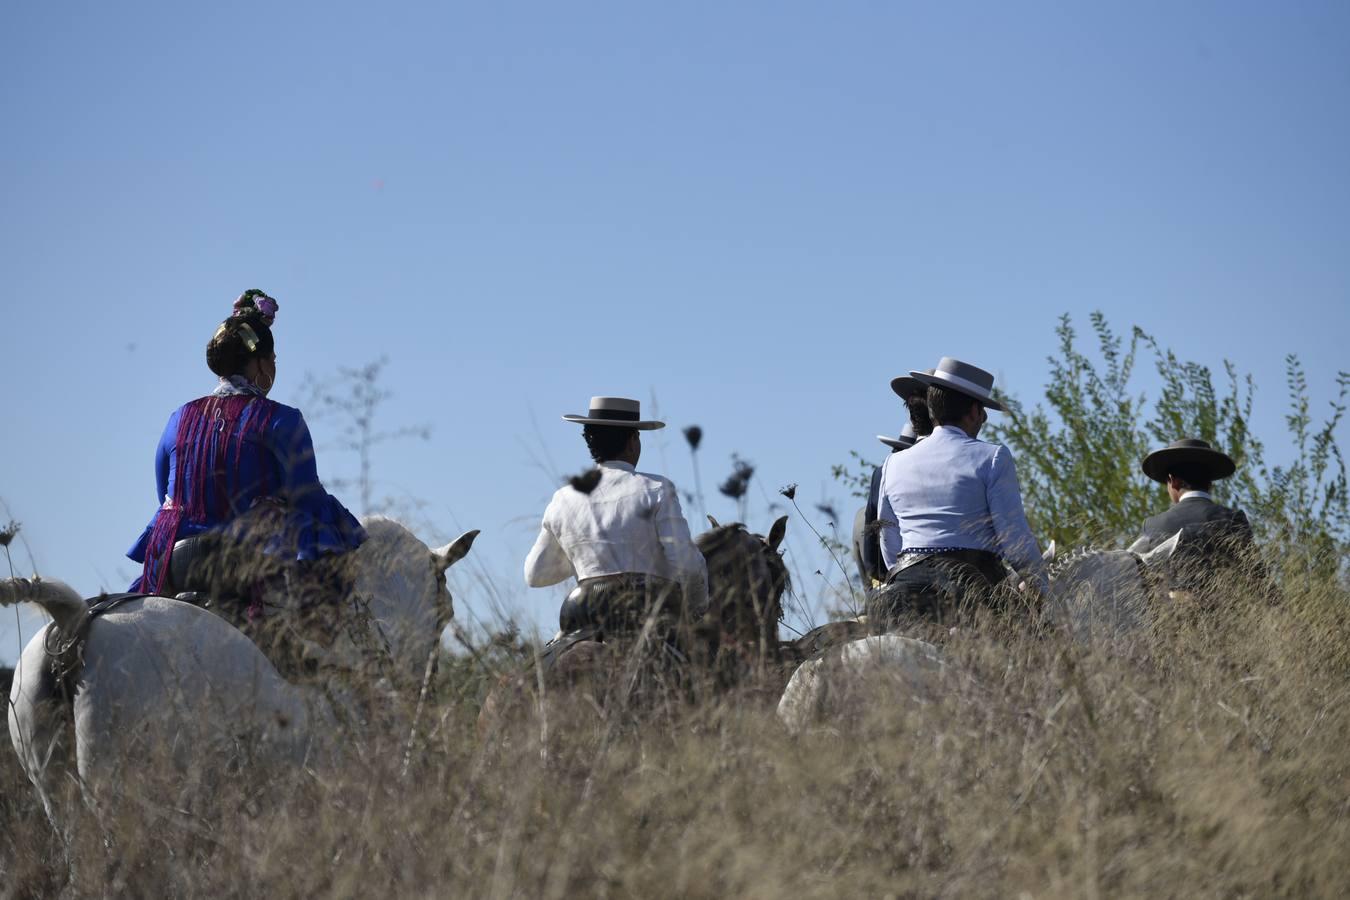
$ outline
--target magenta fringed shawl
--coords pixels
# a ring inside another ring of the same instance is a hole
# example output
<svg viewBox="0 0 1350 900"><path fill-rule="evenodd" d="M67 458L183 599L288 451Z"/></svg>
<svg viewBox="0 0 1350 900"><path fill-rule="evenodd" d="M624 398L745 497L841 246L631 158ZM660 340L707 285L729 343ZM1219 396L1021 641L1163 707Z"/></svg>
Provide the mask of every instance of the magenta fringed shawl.
<svg viewBox="0 0 1350 900"><path fill-rule="evenodd" d="M246 395L204 397L184 406L177 431L174 449L177 459L175 478L163 505L158 512L147 546L141 583L143 591L158 594L164 590L174 546L182 522L206 523L214 512L217 519L227 510L231 516L244 511L232 508L240 464L246 445L251 445L254 453L267 454L266 443L257 439L269 426L275 404L265 398ZM260 460L259 471L263 480L258 495L266 496L272 487L267 483L269 468L265 460Z"/></svg>

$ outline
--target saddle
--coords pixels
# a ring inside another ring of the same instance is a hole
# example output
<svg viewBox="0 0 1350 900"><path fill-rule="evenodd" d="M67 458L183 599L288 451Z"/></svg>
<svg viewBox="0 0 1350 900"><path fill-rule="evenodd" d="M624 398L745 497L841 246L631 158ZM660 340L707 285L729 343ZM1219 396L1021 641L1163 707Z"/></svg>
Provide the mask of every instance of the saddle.
<svg viewBox="0 0 1350 900"><path fill-rule="evenodd" d="M263 554L256 542L238 542L219 532L208 532L178 541L173 548L168 581L173 598L211 611L243 632L288 680L304 680L314 677L320 668L331 667L329 648L344 629L358 645L367 636L360 609L349 611L342 609L342 599L351 596L351 579L340 556L308 561L285 561ZM273 592L288 599L284 612L266 601ZM378 663L385 663L380 647L368 647Z"/></svg>
<svg viewBox="0 0 1350 900"><path fill-rule="evenodd" d="M667 579L648 574L618 574L585 580L570 592L560 609L558 626L564 635L587 629L592 630L600 639L638 633L645 627L648 617L657 616L657 628L664 630L678 622L683 594L679 585Z"/></svg>
<svg viewBox="0 0 1350 900"><path fill-rule="evenodd" d="M676 582L653 575L626 573L584 580L569 593L559 611L560 634L545 645L540 652L538 662L544 676L549 677L560 657L576 645L584 642L613 643L636 638L647 626L648 620L654 616L651 647L659 655L681 664L689 661L678 629L684 592Z"/></svg>

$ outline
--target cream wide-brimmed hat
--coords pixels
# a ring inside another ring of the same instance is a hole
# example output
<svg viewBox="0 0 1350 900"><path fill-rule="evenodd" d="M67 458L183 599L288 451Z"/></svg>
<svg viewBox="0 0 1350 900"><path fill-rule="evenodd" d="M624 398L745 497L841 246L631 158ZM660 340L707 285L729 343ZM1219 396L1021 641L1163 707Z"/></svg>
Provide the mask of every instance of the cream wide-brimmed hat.
<svg viewBox="0 0 1350 900"><path fill-rule="evenodd" d="M597 396L591 398L587 415L562 415L563 420L584 425L600 425L631 428L639 430L653 430L666 427L664 422L651 420L641 420L640 401L628 398Z"/></svg>
<svg viewBox="0 0 1350 900"><path fill-rule="evenodd" d="M976 399L982 406L997 411L1006 411L1004 406L993 398L992 392L994 376L989 372L951 357L943 357L936 368L930 372L911 371L910 376L924 384L946 388Z"/></svg>

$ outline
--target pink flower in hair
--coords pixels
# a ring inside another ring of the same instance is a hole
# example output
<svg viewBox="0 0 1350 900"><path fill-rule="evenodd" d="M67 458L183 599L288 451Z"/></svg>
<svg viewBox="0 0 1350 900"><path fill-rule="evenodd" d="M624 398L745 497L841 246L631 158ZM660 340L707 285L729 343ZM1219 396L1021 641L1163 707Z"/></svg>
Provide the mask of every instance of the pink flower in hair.
<svg viewBox="0 0 1350 900"><path fill-rule="evenodd" d="M267 325L271 326L278 310L278 305L274 299L265 295L260 294L254 296L254 302L257 308L262 315Z"/></svg>
<svg viewBox="0 0 1350 900"><path fill-rule="evenodd" d="M275 300L258 290L250 290L241 295L233 304L233 316L243 315L255 311L261 315L267 325L271 327L279 307Z"/></svg>

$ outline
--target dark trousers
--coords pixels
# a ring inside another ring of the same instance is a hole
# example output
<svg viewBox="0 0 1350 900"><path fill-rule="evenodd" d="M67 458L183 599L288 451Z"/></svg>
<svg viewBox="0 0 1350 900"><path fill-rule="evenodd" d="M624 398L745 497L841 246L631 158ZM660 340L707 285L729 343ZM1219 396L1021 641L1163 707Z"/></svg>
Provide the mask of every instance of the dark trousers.
<svg viewBox="0 0 1350 900"><path fill-rule="evenodd" d="M660 577L642 574L619 574L586 580L570 593L560 610L559 625L564 634L588 628L595 628L603 638L639 633L652 613L657 616L656 628L664 633L673 631L679 622L683 605L683 590L677 583Z"/></svg>
<svg viewBox="0 0 1350 900"><path fill-rule="evenodd" d="M902 559L888 574L887 583L868 598L867 607L869 621L875 631L887 631L916 620L939 625L950 625L975 608L999 606L997 587L1006 577L1006 571L997 555L986 551L960 550Z"/></svg>

